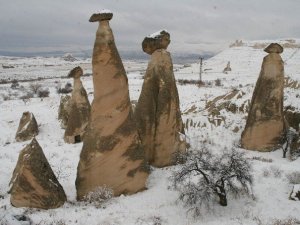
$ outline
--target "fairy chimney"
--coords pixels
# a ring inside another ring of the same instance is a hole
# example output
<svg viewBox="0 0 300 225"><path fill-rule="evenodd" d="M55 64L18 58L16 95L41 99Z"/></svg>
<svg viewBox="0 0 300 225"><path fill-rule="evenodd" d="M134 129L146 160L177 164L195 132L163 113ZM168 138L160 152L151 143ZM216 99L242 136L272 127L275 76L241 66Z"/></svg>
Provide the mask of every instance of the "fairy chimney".
<svg viewBox="0 0 300 225"><path fill-rule="evenodd" d="M83 72L81 67L76 67L70 71L69 76L73 78L74 82L72 94L69 108L69 112L66 130L65 129L64 139L66 143L77 143L82 141L89 119L90 115L90 105L87 94L86 90L84 88L80 79L80 76L82 76Z"/></svg>
<svg viewBox="0 0 300 225"><path fill-rule="evenodd" d="M145 183L149 173L149 169L144 159L144 153L140 143L135 123L132 117L132 110L130 102L127 76L115 44L113 34L109 25L109 21L113 15L109 10L103 10L99 14L95 14L90 18L90 22L99 22L99 26L96 34L96 38L93 51L92 63L94 91L94 98L91 108L91 115L88 128L83 141L83 146L77 171L76 187L78 200L83 200L86 195L99 187L104 186L112 189L115 196L123 194L132 194L145 189Z"/></svg>
<svg viewBox="0 0 300 225"><path fill-rule="evenodd" d="M10 200L12 205L16 207L24 207L33 208L48 209L57 208L64 204L67 199L64 191L53 172L44 154L42 149L35 138L20 152L19 157L10 182L10 192L11 196Z"/></svg>
<svg viewBox="0 0 300 225"><path fill-rule="evenodd" d="M170 35L167 31L163 30L162 30L145 37L142 43L142 47L143 51L150 55L155 51L158 49L167 49L168 46L170 42Z"/></svg>
<svg viewBox="0 0 300 225"><path fill-rule="evenodd" d="M151 58L147 68L142 89L135 111L135 117L137 121L139 134L146 154L146 158L151 165L158 167L162 167L171 165L175 163L174 159L176 153L185 151L186 147L183 123L181 116L178 92L175 79L173 72L173 66L170 54L166 49L168 45L162 45L161 43L164 37L168 37L168 44L170 41L170 35L166 31L162 31L145 38L142 45L144 52L151 54Z"/></svg>
<svg viewBox="0 0 300 225"><path fill-rule="evenodd" d="M66 129L68 122L69 115L70 111L71 97L70 95L62 95L60 101L60 103L58 113L58 119L60 122L61 128Z"/></svg>
<svg viewBox="0 0 300 225"><path fill-rule="evenodd" d="M249 150L266 151L270 151L277 148L281 144L282 138L285 128L283 110L283 100L284 78L284 65L281 57L279 54L283 52L283 48L277 43L271 43L264 51L270 54L264 57L260 73L252 98L247 120L246 126L242 134L241 141L242 147Z"/></svg>
<svg viewBox="0 0 300 225"><path fill-rule="evenodd" d="M38 126L37 122L33 114L33 113L26 111L28 112L24 112L20 120L18 129L15 137L16 141L20 142L29 140L36 136L39 133Z"/></svg>

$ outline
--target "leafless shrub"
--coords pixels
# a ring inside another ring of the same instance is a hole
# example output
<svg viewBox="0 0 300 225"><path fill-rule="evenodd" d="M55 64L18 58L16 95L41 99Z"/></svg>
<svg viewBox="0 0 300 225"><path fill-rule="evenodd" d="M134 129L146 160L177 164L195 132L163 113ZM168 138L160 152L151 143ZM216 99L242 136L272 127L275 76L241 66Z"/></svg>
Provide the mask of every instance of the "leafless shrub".
<svg viewBox="0 0 300 225"><path fill-rule="evenodd" d="M298 225L300 224L300 220L299 220L295 218L290 218L286 219L277 219L274 221L273 221L271 225Z"/></svg>
<svg viewBox="0 0 300 225"><path fill-rule="evenodd" d="M19 85L18 80L14 79L15 80L12 80L11 88L14 89L20 88L19 87Z"/></svg>
<svg viewBox="0 0 300 225"><path fill-rule="evenodd" d="M57 89L57 93L60 94L66 94L72 92L73 88L72 90L72 84L68 82L68 84L67 82L64 88L62 88L58 87Z"/></svg>
<svg viewBox="0 0 300 225"><path fill-rule="evenodd" d="M90 203L94 204L97 207L99 207L105 202L113 197L113 191L112 189L105 186L98 186L94 191L90 192L84 197L84 201Z"/></svg>
<svg viewBox="0 0 300 225"><path fill-rule="evenodd" d="M181 85L194 84L192 85L204 86L205 84L205 82L198 80L194 80L182 79L178 79L177 82Z"/></svg>
<svg viewBox="0 0 300 225"><path fill-rule="evenodd" d="M265 168L263 171L263 176L266 177L270 177L271 173L269 169Z"/></svg>
<svg viewBox="0 0 300 225"><path fill-rule="evenodd" d="M215 86L222 86L222 84L220 79L216 79L215 82Z"/></svg>
<svg viewBox="0 0 300 225"><path fill-rule="evenodd" d="M282 171L279 167L275 166L271 166L270 168L264 168L263 172L263 176L266 177L270 177L272 175L276 178L280 178L282 175Z"/></svg>
<svg viewBox="0 0 300 225"><path fill-rule="evenodd" d="M253 155L252 160L257 160L258 161L271 163L274 161L271 159L264 158L260 156L254 156Z"/></svg>
<svg viewBox="0 0 300 225"><path fill-rule="evenodd" d="M230 152L224 152L219 156L214 155L205 147L197 151L190 151L184 154L186 163L182 165L180 169L174 173L172 178L173 182L173 187L180 192L179 199L183 201L186 207L195 214L193 215L199 217L202 205L209 206L211 201L212 201L216 195L219 199L219 204L223 206L227 206L227 193L231 193L234 197L238 197L243 194L249 195L252 184L251 166L244 153L239 152L234 149Z"/></svg>
<svg viewBox="0 0 300 225"><path fill-rule="evenodd" d="M39 83L30 83L29 87L31 91L35 94L37 94L39 89L43 86Z"/></svg>
<svg viewBox="0 0 300 225"><path fill-rule="evenodd" d="M275 166L271 166L270 168L275 178L280 178L282 174L282 171L279 167Z"/></svg>
<svg viewBox="0 0 300 225"><path fill-rule="evenodd" d="M44 88L40 87L37 92L37 96L41 98L48 97L49 97L50 92L48 88Z"/></svg>
<svg viewBox="0 0 300 225"><path fill-rule="evenodd" d="M290 184L300 184L300 172L298 171L294 171L286 175L287 178Z"/></svg>
<svg viewBox="0 0 300 225"><path fill-rule="evenodd" d="M31 92L26 92L26 94L22 95L20 98L24 103L26 106L26 103L30 101L31 98L33 98L33 93Z"/></svg>

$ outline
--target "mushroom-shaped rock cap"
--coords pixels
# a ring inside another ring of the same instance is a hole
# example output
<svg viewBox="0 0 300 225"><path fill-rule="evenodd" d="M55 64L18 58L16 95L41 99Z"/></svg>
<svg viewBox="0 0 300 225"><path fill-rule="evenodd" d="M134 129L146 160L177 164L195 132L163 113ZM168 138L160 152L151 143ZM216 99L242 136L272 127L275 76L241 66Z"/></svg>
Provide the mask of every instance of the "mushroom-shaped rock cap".
<svg viewBox="0 0 300 225"><path fill-rule="evenodd" d="M103 21L107 20L111 20L113 16L113 13L109 10L102 10L98 13L95 13L90 17L89 22Z"/></svg>
<svg viewBox="0 0 300 225"><path fill-rule="evenodd" d="M158 32L157 32L145 37L142 43L142 48L144 52L151 55L155 50L160 49L166 49L168 46L170 42L170 35L167 31L163 30Z"/></svg>
<svg viewBox="0 0 300 225"><path fill-rule="evenodd" d="M283 47L277 43L272 43L264 49L265 52L270 53L277 53L279 54L283 52Z"/></svg>
<svg viewBox="0 0 300 225"><path fill-rule="evenodd" d="M83 73L83 71L81 67L79 66L74 68L69 72L68 77L77 78L79 78Z"/></svg>

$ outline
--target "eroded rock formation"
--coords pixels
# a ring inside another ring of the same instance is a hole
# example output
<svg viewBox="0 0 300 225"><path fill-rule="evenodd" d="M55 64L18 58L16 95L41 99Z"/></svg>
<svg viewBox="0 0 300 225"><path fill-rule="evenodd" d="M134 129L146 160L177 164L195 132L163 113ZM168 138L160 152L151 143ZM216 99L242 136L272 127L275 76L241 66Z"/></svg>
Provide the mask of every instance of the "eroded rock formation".
<svg viewBox="0 0 300 225"><path fill-rule="evenodd" d="M281 144L282 138L285 128L283 110L283 100L284 78L284 65L281 57L279 54L283 52L283 48L277 43L271 43L265 50L268 54L263 60L261 70L252 98L247 120L246 126L242 134L241 143L243 148L252 150L263 151L270 151L276 148Z"/></svg>
<svg viewBox="0 0 300 225"><path fill-rule="evenodd" d="M28 112L24 112L20 120L18 129L15 137L17 142L25 141L29 140L36 136L39 133L38 126L37 122L33 114L33 113L26 111Z"/></svg>
<svg viewBox="0 0 300 225"><path fill-rule="evenodd" d="M231 71L232 70L230 66L230 62L229 60L226 66L223 70L223 73L227 73Z"/></svg>
<svg viewBox="0 0 300 225"><path fill-rule="evenodd" d="M20 153L16 166L14 170L12 178L10 182L11 189L10 190L11 198L10 200L12 205L16 207L22 207L37 208L46 209L57 208L64 204L66 200L66 196L64 191L53 172L44 154L42 149L36 140L37 139L33 139L30 144L25 147Z"/></svg>
<svg viewBox="0 0 300 225"><path fill-rule="evenodd" d="M77 193L77 199L82 200L90 192L92 192L100 186L105 186L112 189L115 196L122 194L131 194L145 189L145 183L148 176L148 167L144 159L144 153L140 143L135 123L132 117L132 110L129 97L128 82L125 70L116 47L112 31L109 25L109 21L113 15L110 11L103 11L99 14L95 14L90 18L90 22L98 21L99 25L94 46L92 62L93 70L94 98L91 108L91 115L87 131L84 138L82 151L80 155L80 161L78 166L76 183Z"/></svg>
<svg viewBox="0 0 300 225"><path fill-rule="evenodd" d="M91 107L88 98L86 91L84 88L80 79L80 77L83 73L81 67L76 67L70 71L69 76L73 78L74 82L70 105L69 106L69 112L66 130L65 131L64 138L65 142L70 143L74 143L81 142L87 126L89 120Z"/></svg>
<svg viewBox="0 0 300 225"><path fill-rule="evenodd" d="M142 44L144 52L152 55L145 75L142 89L135 112L135 116L137 121L140 136L146 153L146 157L149 163L157 167L162 167L174 164L174 153L185 151L184 129L181 116L178 93L175 78L173 72L173 66L170 54L166 49L170 41L170 35L165 31L161 31L154 35L145 38Z"/></svg>
<svg viewBox="0 0 300 225"><path fill-rule="evenodd" d="M61 128L66 129L68 122L70 112L71 96L69 95L62 95L60 101L60 103L58 113L58 119L60 122Z"/></svg>

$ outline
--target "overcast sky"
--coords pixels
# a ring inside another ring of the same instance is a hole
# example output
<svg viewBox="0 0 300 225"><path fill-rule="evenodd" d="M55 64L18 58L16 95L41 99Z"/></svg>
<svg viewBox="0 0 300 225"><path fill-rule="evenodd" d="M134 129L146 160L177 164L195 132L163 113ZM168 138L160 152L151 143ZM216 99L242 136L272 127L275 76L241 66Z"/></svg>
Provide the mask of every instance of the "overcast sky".
<svg viewBox="0 0 300 225"><path fill-rule="evenodd" d="M237 39L250 40L263 39L296 38L300 38L300 0L175 0L57 0L0 0L0 51L54 51L58 50L69 51L81 51L92 49L96 30L97 24L88 22L89 17L95 12L105 9L109 9L115 13L111 23L117 46L120 50L127 51L135 50L141 52L141 42L145 36L161 29L166 29L171 35L170 51L186 53L216 52L221 50Z"/></svg>

